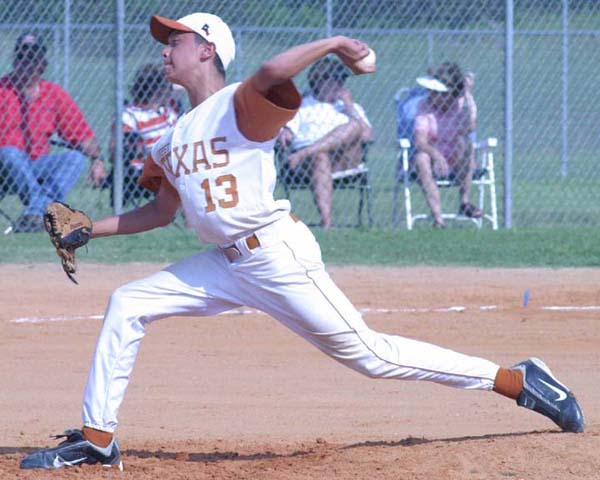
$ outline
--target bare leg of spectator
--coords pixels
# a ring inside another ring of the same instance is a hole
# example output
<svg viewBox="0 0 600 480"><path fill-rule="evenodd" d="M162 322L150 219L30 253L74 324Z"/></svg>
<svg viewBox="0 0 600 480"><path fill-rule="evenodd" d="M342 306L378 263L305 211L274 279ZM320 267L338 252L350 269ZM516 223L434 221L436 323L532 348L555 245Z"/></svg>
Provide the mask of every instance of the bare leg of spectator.
<svg viewBox="0 0 600 480"><path fill-rule="evenodd" d="M316 203L321 215L321 225L325 230L331 227L331 221L332 191L333 191L332 174L334 167L331 162L332 152L340 152L345 159L347 151L355 152L354 148L359 147L363 129L357 120L352 120L347 123L336 128L313 144L288 156L288 162L291 168L296 168L301 162L310 157L312 162L312 173L311 186ZM350 153L354 160L356 153Z"/></svg>
<svg viewBox="0 0 600 480"><path fill-rule="evenodd" d="M475 165L474 151L469 140L464 139L457 144L455 153L457 161L455 167L459 189L460 203L465 204L470 202L470 191L473 173Z"/></svg>
<svg viewBox="0 0 600 480"><path fill-rule="evenodd" d="M289 155L288 160L289 165L293 170L306 158L315 156L319 153L328 153L340 150L346 150L351 146L356 145L360 145L360 141L362 134L362 128L358 121L352 119L351 121L336 128L326 135L311 145Z"/></svg>
<svg viewBox="0 0 600 480"><path fill-rule="evenodd" d="M414 159L420 184L424 192L425 197L432 214L434 221L437 226L444 226L444 222L442 217L441 206L440 193L435 181L432 169L432 162L431 158L428 154L421 152L416 152Z"/></svg>
<svg viewBox="0 0 600 480"><path fill-rule="evenodd" d="M358 166L362 162L363 146L361 142L357 142L342 149L338 149L332 157L332 170L335 172L350 169Z"/></svg>
<svg viewBox="0 0 600 480"><path fill-rule="evenodd" d="M313 157L312 174L311 184L315 200L321 216L321 227L328 230L331 226L331 212L333 188L332 173L332 168L329 154L321 152Z"/></svg>
<svg viewBox="0 0 600 480"><path fill-rule="evenodd" d="M470 202L470 189L472 182L473 172L475 168L475 162L474 151L470 139L463 139L457 153L460 155L457 159L457 163L455 168L459 185L460 202L459 213L472 218L479 218L483 216L483 211Z"/></svg>

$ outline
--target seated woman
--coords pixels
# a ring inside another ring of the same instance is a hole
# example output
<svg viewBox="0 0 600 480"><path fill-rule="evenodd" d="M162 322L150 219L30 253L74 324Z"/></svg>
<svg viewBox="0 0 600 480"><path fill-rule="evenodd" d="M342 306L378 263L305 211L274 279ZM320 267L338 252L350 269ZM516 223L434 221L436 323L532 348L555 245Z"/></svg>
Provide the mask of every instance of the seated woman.
<svg viewBox="0 0 600 480"><path fill-rule="evenodd" d="M288 177L282 180L296 183L305 182L310 184L321 218L321 228L328 229L331 225L331 211L333 187L333 173L355 167L363 160L363 145L371 140L372 134L371 126L362 107L353 101L350 90L345 87L345 80L350 74L349 70L337 59L326 57L311 66L308 75L310 93L304 96L299 111L280 133L279 142L288 153Z"/></svg>
<svg viewBox="0 0 600 480"><path fill-rule="evenodd" d="M474 218L480 218L484 213L470 202L470 190L475 161L474 152L470 135L476 128L477 107L473 96L474 76L470 74L464 75L457 63L445 62L431 72L431 76L418 79L420 84L429 90L429 95L420 103L415 119L414 134L416 150L414 160L419 182L423 190L434 220L434 227L444 228L445 224L442 217L440 193L435 180L442 179L454 179L458 184L460 197L459 214Z"/></svg>
<svg viewBox="0 0 600 480"><path fill-rule="evenodd" d="M166 80L161 65L145 64L138 70L130 90L131 101L124 110L122 118L123 138L124 177L123 182L123 204L126 205L131 200L152 195L150 191L139 186L137 181L141 174L145 160L149 154L151 147L164 133L170 126L174 125L181 112L181 107L174 99L172 85ZM109 149L111 162L114 166L115 154L115 132L114 127Z"/></svg>

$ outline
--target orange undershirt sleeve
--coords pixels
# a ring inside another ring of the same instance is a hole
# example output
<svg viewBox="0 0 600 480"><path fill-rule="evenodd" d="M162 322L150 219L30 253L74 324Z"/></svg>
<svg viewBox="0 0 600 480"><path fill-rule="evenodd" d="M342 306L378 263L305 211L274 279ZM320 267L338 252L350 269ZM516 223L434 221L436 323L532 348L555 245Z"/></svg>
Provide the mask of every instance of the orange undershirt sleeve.
<svg viewBox="0 0 600 480"><path fill-rule="evenodd" d="M259 142L267 141L275 137L283 126L294 116L302 101L301 96L293 82L289 80L279 85L273 86L266 96L254 88L249 78L237 88L234 97L234 102L238 129L248 140Z"/></svg>
<svg viewBox="0 0 600 480"><path fill-rule="evenodd" d="M142 174L138 180L138 184L147 189L155 193L159 191L162 181L164 177L164 173L162 169L155 163L151 157L148 157L144 163Z"/></svg>

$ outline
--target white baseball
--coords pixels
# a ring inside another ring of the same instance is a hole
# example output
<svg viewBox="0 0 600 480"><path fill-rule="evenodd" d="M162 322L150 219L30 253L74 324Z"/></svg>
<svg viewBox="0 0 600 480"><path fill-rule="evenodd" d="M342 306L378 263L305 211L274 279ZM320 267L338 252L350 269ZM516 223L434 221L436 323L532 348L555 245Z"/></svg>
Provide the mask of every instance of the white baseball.
<svg viewBox="0 0 600 480"><path fill-rule="evenodd" d="M355 61L355 66L363 70L370 71L375 69L376 61L376 55L373 50L369 48L369 53L364 57L356 62Z"/></svg>

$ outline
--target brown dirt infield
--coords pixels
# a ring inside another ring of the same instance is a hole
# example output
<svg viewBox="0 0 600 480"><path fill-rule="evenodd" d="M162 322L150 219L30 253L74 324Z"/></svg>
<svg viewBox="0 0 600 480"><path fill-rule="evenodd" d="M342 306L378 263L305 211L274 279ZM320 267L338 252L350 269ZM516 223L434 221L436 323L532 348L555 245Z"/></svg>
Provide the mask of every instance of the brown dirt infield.
<svg viewBox="0 0 600 480"><path fill-rule="evenodd" d="M576 394L586 413L587 431L583 434L562 434L548 420L493 393L460 391L431 384L367 379L332 361L267 316L252 313L193 319L172 318L157 322L148 329L120 417L119 437L124 454L125 472L87 466L52 472L18 470L19 459L35 448L55 444L47 435L80 425L80 401L100 322L98 318L58 319L66 315L85 317L101 314L112 289L156 270L160 266L141 264L114 266L81 264L78 286L71 285L57 265L0 265L0 403L2 418L0 437L0 479L92 478L111 479L483 479L600 479L600 310L546 311L542 306L600 306L600 269L547 269L403 268L330 267L332 276L357 307L388 310L365 312L366 321L377 330L418 338L509 365L531 355L542 357ZM436 308L464 305L464 311L436 312ZM522 307L523 290L531 292L529 307ZM39 323L15 323L21 318L46 320ZM480 309L483 305L496 305L497 309ZM412 308L412 312L393 311Z"/></svg>

